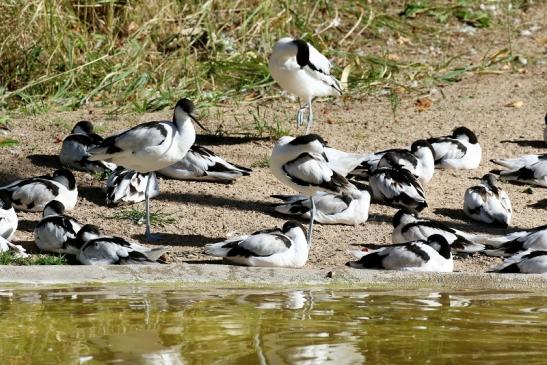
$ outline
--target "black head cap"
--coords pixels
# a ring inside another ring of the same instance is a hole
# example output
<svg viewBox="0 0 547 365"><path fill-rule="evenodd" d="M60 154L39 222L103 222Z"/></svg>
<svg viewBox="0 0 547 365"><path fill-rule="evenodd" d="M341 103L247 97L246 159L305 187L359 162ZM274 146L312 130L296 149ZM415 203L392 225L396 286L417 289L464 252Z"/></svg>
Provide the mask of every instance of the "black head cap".
<svg viewBox="0 0 547 365"><path fill-rule="evenodd" d="M53 180L54 180L66 186L69 190L73 190L76 186L76 183L75 178L73 174L70 170L64 169L58 169L60 170L56 170L53 174Z"/></svg>
<svg viewBox="0 0 547 365"><path fill-rule="evenodd" d="M293 139L289 144L294 145L301 145L311 143L314 141L318 141L324 146L327 144L325 140L320 136L316 134L309 134L305 135L299 136Z"/></svg>
<svg viewBox="0 0 547 365"><path fill-rule="evenodd" d="M83 238L85 234L89 234L100 235L101 233L99 227L96 226L91 224L85 224L78 232L76 238L79 241L83 241Z"/></svg>
<svg viewBox="0 0 547 365"><path fill-rule="evenodd" d="M65 205L60 202L56 200L52 200L44 207L44 211L47 209L49 209L56 213L56 214L61 215L65 212Z"/></svg>
<svg viewBox="0 0 547 365"><path fill-rule="evenodd" d="M440 255L447 259L449 259L451 255L451 249L449 244L447 240L443 236L438 234L434 234L434 235L429 236L427 240L428 245L429 245L439 252Z"/></svg>
<svg viewBox="0 0 547 365"><path fill-rule="evenodd" d="M430 149L433 154L434 154L434 150L431 144L426 140L421 139L416 141L411 145L411 152L415 152L420 148L426 147Z"/></svg>
<svg viewBox="0 0 547 365"><path fill-rule="evenodd" d="M2 190L0 190L0 208L4 210L8 210L12 208L12 202L11 198L6 191Z"/></svg>
<svg viewBox="0 0 547 365"><path fill-rule="evenodd" d="M176 104L175 109L178 108L180 108L185 112L190 115L191 114L194 112L195 107L192 101L186 98L181 98Z"/></svg>
<svg viewBox="0 0 547 365"><path fill-rule="evenodd" d="M71 133L75 133L80 131L77 130L80 130L86 134L88 134L92 133L94 128L92 123L89 121L84 121L86 120L82 121L79 121L74 127Z"/></svg>
<svg viewBox="0 0 547 365"><path fill-rule="evenodd" d="M301 68L309 64L309 54L310 56L309 48L307 42L304 41L300 39L293 40L293 44L297 47L297 51L296 58L298 64Z"/></svg>
<svg viewBox="0 0 547 365"><path fill-rule="evenodd" d="M483 176L481 180L483 180L487 182L490 186L495 186L495 185L497 181L497 176L491 173L488 173Z"/></svg>
<svg viewBox="0 0 547 365"><path fill-rule="evenodd" d="M305 227L301 224L299 222L293 221L288 221L283 225L282 229L283 233L287 233L290 230L294 228L301 228L303 231L305 236L306 234L307 236L307 231Z"/></svg>
<svg viewBox="0 0 547 365"><path fill-rule="evenodd" d="M402 208L395 214L392 220L392 224L394 228L400 225L402 216L405 215L411 215L417 218L419 214L416 210L406 208Z"/></svg>
<svg viewBox="0 0 547 365"><path fill-rule="evenodd" d="M463 126L455 129L453 131L452 137L457 139L458 135L459 136L465 135L468 139L471 144L474 144L478 142L478 140L475 134L469 129Z"/></svg>

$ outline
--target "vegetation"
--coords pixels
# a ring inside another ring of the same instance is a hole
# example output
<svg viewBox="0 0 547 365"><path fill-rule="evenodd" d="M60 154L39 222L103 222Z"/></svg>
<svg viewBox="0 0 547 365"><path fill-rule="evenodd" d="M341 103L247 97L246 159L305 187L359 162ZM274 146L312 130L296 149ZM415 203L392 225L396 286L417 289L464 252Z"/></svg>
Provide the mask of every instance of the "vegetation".
<svg viewBox="0 0 547 365"><path fill-rule="evenodd" d="M53 255L41 254L31 255L27 257L23 258L16 255L11 251L7 251L3 252L0 252L0 265L64 265L68 263L64 255Z"/></svg>
<svg viewBox="0 0 547 365"><path fill-rule="evenodd" d="M145 211L134 208L126 209L115 212L111 218L121 220L127 220L137 224L141 225L145 223ZM176 218L171 214L164 213L160 212L150 212L150 222L152 226L159 226L163 227L167 224L172 224L176 222Z"/></svg>
<svg viewBox="0 0 547 365"><path fill-rule="evenodd" d="M488 5L497 7L496 15L484 9L478 0L440 1L327 1L305 2L295 0L277 1L236 0L218 1L198 1L58 0L0 1L0 109L39 113L51 108L64 110L77 108L89 102L114 112L145 112L171 107L176 99L183 95L193 98L203 105L224 103L228 98L249 103L276 95L270 87L273 83L268 73L267 59L273 43L280 37L291 34L311 41L337 65L334 74L339 75L346 69L349 95L361 95L375 89L387 89L395 106L397 100L392 90L426 87L432 83L458 81L465 73L479 71L514 59L508 37L508 50L492 58L490 50L485 50L483 63L470 65L458 56L427 57L427 62L416 56L416 49L427 49L430 45L443 48L453 40L455 27L470 26L478 28L509 24L509 15L530 5L525 1L490 1ZM398 54L388 53L386 45L397 43ZM274 134L283 133L278 126L270 126ZM255 120L258 134L265 127Z"/></svg>

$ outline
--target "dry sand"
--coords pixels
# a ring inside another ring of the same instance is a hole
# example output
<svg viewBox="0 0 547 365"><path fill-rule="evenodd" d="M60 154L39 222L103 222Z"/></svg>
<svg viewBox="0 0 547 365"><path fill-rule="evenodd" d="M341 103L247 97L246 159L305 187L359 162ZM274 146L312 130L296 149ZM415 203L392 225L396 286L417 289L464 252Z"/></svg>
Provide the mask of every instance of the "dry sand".
<svg viewBox="0 0 547 365"><path fill-rule="evenodd" d="M464 125L476 132L483 149L482 163L479 169L470 171L438 170L426 190L429 207L421 215L460 229L483 233L502 233L546 224L547 189L534 187L529 192L526 186L503 183L512 201L514 211L512 227L506 230L496 229L472 222L462 213L464 191L495 166L489 159L532 153L546 153L546 146L543 142L544 115L547 110L547 77L544 63L520 71L507 69L499 74L476 74L452 85L438 86L430 96L434 103L426 111L418 111L414 103L420 95L403 93L395 115L386 96L371 96L357 100L348 98L314 103L315 124L312 132L322 135L332 147L351 152L369 152L388 148L409 146L416 139L449 134L453 128ZM211 262L211 258L202 254L204 244L221 240L233 232L245 233L282 224L287 219L272 211L270 194L290 194L295 193L277 182L268 169L256 167L250 177L244 177L231 184L221 184L160 179L161 194L151 204L152 211L173 214L177 223L155 228L163 234L159 244L171 246L169 260L173 262ZM22 117L12 119L10 136L21 142L16 146L0 149L0 184L17 178L49 173L59 166L57 155L61 147L60 142L78 120L86 119L101 127L103 136L146 121L171 117L171 111L137 116L110 117L105 112L90 106L75 112L51 113L33 117ZM313 246L307 268L328 268L343 264L351 258L347 251L365 243L391 243L391 219L396 209L372 204L368 223L356 227L315 225ZM81 222L97 224L107 233L143 241L143 226L111 218L114 213L127 207L109 208L104 205L104 183L84 172L75 172L80 194L77 208L69 213ZM257 164L270 154L274 141L266 138L198 136L198 141L229 161L248 166ZM250 112L257 112L256 104L238 105L227 104L213 110L198 110L203 122L212 130L220 130L230 133L254 129ZM294 130L295 103L285 99L261 102L259 112L273 126L277 120L294 135L303 132ZM42 214L19 212L20 223L15 241L35 253L33 231ZM455 270L467 272L481 272L501 260L476 255L465 259L457 258ZM545 60L545 45L539 45L530 38L514 40L513 46L522 54ZM503 46L502 34L488 34L481 39L473 37L467 46L478 48L486 44ZM521 108L505 106L513 101L523 101ZM471 53L469 62L477 62L481 55ZM534 15L541 20L545 15Z"/></svg>

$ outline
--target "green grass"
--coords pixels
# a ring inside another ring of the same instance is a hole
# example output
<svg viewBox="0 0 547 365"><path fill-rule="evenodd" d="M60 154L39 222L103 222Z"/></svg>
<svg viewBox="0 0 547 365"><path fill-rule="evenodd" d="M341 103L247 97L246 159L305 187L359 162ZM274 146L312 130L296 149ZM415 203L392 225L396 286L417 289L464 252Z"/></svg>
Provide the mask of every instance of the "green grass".
<svg viewBox="0 0 547 365"><path fill-rule="evenodd" d="M140 225L145 224L145 212L141 210L134 208L129 209L125 209L115 212L111 218L111 219L122 220L127 220ZM174 214L170 214L159 212L150 213L150 222L152 226L158 226L163 227L168 224L172 224L176 222L176 217Z"/></svg>
<svg viewBox="0 0 547 365"><path fill-rule="evenodd" d="M5 147L11 147L17 145L19 142L17 140L9 138L6 138L0 137L0 148Z"/></svg>
<svg viewBox="0 0 547 365"><path fill-rule="evenodd" d="M33 265L63 265L67 264L66 258L62 255L50 255L42 254L30 255L26 258L18 257L11 251L4 252L0 252L0 265L18 265L22 266Z"/></svg>
<svg viewBox="0 0 547 365"><path fill-rule="evenodd" d="M267 155L263 155L261 159L256 161L251 164L251 168L268 168L269 166L269 156Z"/></svg>
<svg viewBox="0 0 547 365"><path fill-rule="evenodd" d="M0 4L0 110L16 110L25 114L37 114L53 110L73 110L87 103L106 108L112 113L153 111L171 107L183 95L191 98L204 107L235 99L250 103L280 94L268 72L267 61L272 46L277 39L288 34L298 36L310 41L335 63L334 74L338 76L344 67L351 66L346 94L356 96L386 87L422 88L440 82L455 82L468 73L492 67L509 59L470 65L458 55L447 60L442 57L433 57L426 63L412 59L413 50L431 46L448 47L454 36L453 29L462 23L479 28L506 27L508 32L507 45L511 57L511 33L515 27L511 21L521 8L537 6L525 1L492 1L500 10L496 17L479 7L485 1L471 0L445 1L389 1L359 2L327 1L305 2L295 0L277 1L232 0L212 2L161 0L153 1L86 0L72 1L31 0L27 1L7 0ZM385 50L387 42L405 40L413 47L404 45L398 49L400 59L395 61ZM257 133L282 134L278 127L257 124Z"/></svg>

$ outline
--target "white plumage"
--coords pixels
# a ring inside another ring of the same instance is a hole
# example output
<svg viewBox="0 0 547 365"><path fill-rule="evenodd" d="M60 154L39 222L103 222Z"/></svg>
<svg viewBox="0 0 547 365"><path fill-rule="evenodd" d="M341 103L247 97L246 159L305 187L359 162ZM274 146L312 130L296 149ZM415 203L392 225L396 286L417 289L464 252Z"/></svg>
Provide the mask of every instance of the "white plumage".
<svg viewBox="0 0 547 365"><path fill-rule="evenodd" d="M485 174L481 180L480 184L467 189L464 195L464 210L465 214L474 220L485 223L499 225L506 227L510 225L512 214L512 207L508 194L500 187L496 186L496 176L492 174Z"/></svg>
<svg viewBox="0 0 547 365"><path fill-rule="evenodd" d="M354 268L396 270L413 271L444 272L453 272L453 260L450 247L446 239L441 235L431 235L427 240L419 240L385 246L374 250L366 249L352 252L360 260L346 263L346 265Z"/></svg>
<svg viewBox="0 0 547 365"><path fill-rule="evenodd" d="M144 174L132 170L128 170L122 167L117 167L109 177L106 184L106 204L110 206L125 203L135 203L145 201L145 194L147 185L149 190L148 193L149 198L153 198L159 195L159 184L155 174ZM149 186L148 183L148 179L152 179Z"/></svg>
<svg viewBox="0 0 547 365"><path fill-rule="evenodd" d="M368 158L369 154L350 153L325 146L324 151L327 158L329 167L336 172L342 176L346 176L356 169L362 162Z"/></svg>
<svg viewBox="0 0 547 365"><path fill-rule="evenodd" d="M305 136L293 137L285 136L278 140L272 152L270 163L270 169L275 177L281 182L287 186L292 188L301 193L311 197L318 192L328 192L356 197L359 195L358 190L344 177L334 171L329 167L327 158L324 152L325 141L319 136L315 134L303 135ZM308 244L311 245L311 239L313 227L313 219L315 211L314 203L312 198L312 210L309 227L308 238Z"/></svg>
<svg viewBox="0 0 547 365"><path fill-rule="evenodd" d="M11 241L14 236L18 226L18 218L12 205L11 199L6 192L0 190L0 237L2 237L9 241Z"/></svg>
<svg viewBox="0 0 547 365"><path fill-rule="evenodd" d="M333 224L358 225L367 222L370 204L370 193L365 190L360 190L356 197L323 192L318 192L313 197L315 208L315 212L314 221L323 224ZM310 219L311 209L310 197L303 195L273 195L272 197L280 199L284 202L274 204L275 210L280 213L290 215L297 215L306 219Z"/></svg>
<svg viewBox="0 0 547 365"><path fill-rule="evenodd" d="M28 257L28 255L26 252L25 248L19 245L16 245L10 242L4 238L4 237L0 236L0 252L14 251L16 257Z"/></svg>
<svg viewBox="0 0 547 365"><path fill-rule="evenodd" d="M36 226L34 231L35 241L38 248L44 251L55 253L60 253L76 255L80 249L79 242L75 239L82 225L76 219L64 214L65 209L62 203L55 200L46 205L43 212L43 217Z"/></svg>
<svg viewBox="0 0 547 365"><path fill-rule="evenodd" d="M500 264L493 268L491 272L508 273L516 273L539 274L547 274L547 250L538 251L526 250L527 251L520 252L506 259Z"/></svg>
<svg viewBox="0 0 547 365"><path fill-rule="evenodd" d="M411 145L410 150L404 149L391 149L369 154L365 156L357 166L349 173L354 176L363 178L367 178L379 167L396 167L403 168L409 171L423 184L428 183L433 177L435 165L434 156L434 149L426 140L418 140ZM384 156L389 153L394 157L389 159Z"/></svg>
<svg viewBox="0 0 547 365"><path fill-rule="evenodd" d="M78 193L74 176L69 170L62 169L54 172L52 176L49 175L41 176L15 181L7 185L0 187L0 189L6 192L10 198L14 207L19 210L32 211L42 211L47 203L53 200L61 201L67 210L72 210L75 206L77 201Z"/></svg>
<svg viewBox="0 0 547 365"><path fill-rule="evenodd" d="M528 250L547 250L547 225L546 225L527 230L515 232L502 236L494 237L483 240L487 247L485 254L492 256L509 256Z"/></svg>
<svg viewBox="0 0 547 365"><path fill-rule="evenodd" d="M224 258L227 262L241 265L269 267L283 267L298 268L302 267L306 264L308 257L309 247L306 241L306 232L304 227L299 223L292 221L288 221L283 225L282 229L277 228L259 231L249 235L238 236L221 242L205 245L205 252L210 255Z"/></svg>
<svg viewBox="0 0 547 365"><path fill-rule="evenodd" d="M370 177L369 182L373 197L376 201L385 203L397 207L404 207L414 209L421 211L428 206L426 201L424 189L421 184L409 170L397 167L380 167L375 170ZM389 152L382 159L392 160L395 161L396 157L395 153ZM396 162L392 162L391 165L396 166Z"/></svg>
<svg viewBox="0 0 547 365"><path fill-rule="evenodd" d="M159 170L158 172L165 176L176 179L218 182L230 182L240 177L249 175L252 170L248 168L229 162L221 158L205 147L194 144L182 160L174 164Z"/></svg>
<svg viewBox="0 0 547 365"><path fill-rule="evenodd" d="M81 248L77 256L78 260L85 265L102 265L125 264L153 264L168 250L164 246L151 249L147 248L136 243L127 241L121 237L111 236L103 236L97 227L92 225L85 225L79 230L76 240L81 244Z"/></svg>
<svg viewBox="0 0 547 365"><path fill-rule="evenodd" d="M194 106L189 99L181 99L176 104L172 121L159 121L144 123L120 133L107 138L98 146L89 151L91 161L103 160L142 173L150 173L154 175L156 171L180 161L186 154L195 141L196 135L192 120L202 127L193 116ZM145 190L146 224L146 238L151 241L149 210L149 185Z"/></svg>
<svg viewBox="0 0 547 365"><path fill-rule="evenodd" d="M425 219L419 219L417 212L405 209L400 209L393 218L393 224L394 230L392 234L392 243L402 243L417 240L427 240L431 235L439 234L443 236L450 245L453 252L462 253L470 253L483 250L485 246L478 242L481 238L473 234L467 233L447 226L441 223Z"/></svg>
<svg viewBox="0 0 547 365"><path fill-rule="evenodd" d="M500 178L504 180L513 181L547 187L547 154L540 154L538 155L526 155L520 156L514 159L494 159L490 161L509 169L499 171Z"/></svg>
<svg viewBox="0 0 547 365"><path fill-rule="evenodd" d="M85 171L98 172L103 172L110 171L116 168L115 164L101 161L89 161L89 155L88 150L95 147L101 143L103 138L93 132L93 126L91 122L87 121L79 121L74 127L70 135L63 140L62 147L60 153L60 162L67 167Z"/></svg>
<svg viewBox="0 0 547 365"><path fill-rule="evenodd" d="M308 133L313 122L312 103L313 98L327 96L336 96L341 95L342 89L339 81L330 74L331 64L329 60L310 44L302 40L288 37L279 40L275 45L269 60L269 70L274 80L286 91L304 100L306 104L300 108L297 114L297 125L300 126L303 120L303 114L306 108L308 109L307 129L306 134Z"/></svg>
<svg viewBox="0 0 547 365"><path fill-rule="evenodd" d="M427 140L432 146L435 152L435 166L438 168L463 169L474 169L479 166L482 156L482 150L480 145L476 136L472 131L465 127L459 127L453 130L452 135L438 138L432 138Z"/></svg>

